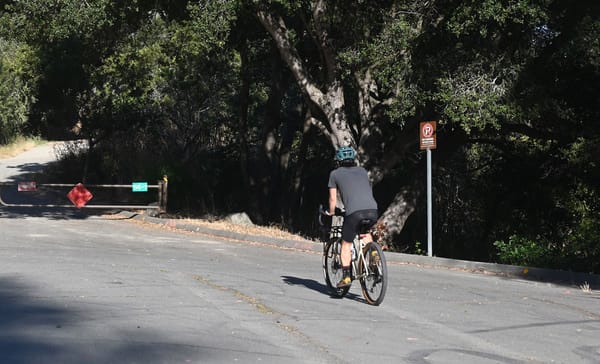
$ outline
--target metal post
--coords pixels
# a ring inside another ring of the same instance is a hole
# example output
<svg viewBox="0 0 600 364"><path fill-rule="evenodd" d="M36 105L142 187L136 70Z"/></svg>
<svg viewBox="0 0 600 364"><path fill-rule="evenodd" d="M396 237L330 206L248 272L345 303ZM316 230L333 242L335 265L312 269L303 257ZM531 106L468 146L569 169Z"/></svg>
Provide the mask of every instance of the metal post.
<svg viewBox="0 0 600 364"><path fill-rule="evenodd" d="M428 256L433 256L432 247L432 200L431 165L431 149L428 148L426 152L427 152L427 228L428 250Z"/></svg>

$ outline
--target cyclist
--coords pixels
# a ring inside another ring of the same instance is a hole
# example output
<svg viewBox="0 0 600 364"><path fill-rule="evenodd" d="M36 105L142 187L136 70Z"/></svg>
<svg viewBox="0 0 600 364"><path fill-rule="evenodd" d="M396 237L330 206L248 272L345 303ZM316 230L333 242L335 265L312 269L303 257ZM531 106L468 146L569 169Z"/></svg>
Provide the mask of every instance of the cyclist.
<svg viewBox="0 0 600 364"><path fill-rule="evenodd" d="M343 277L337 285L338 288L350 286L352 281L351 263L352 255L352 243L358 232L359 226L363 220L370 220L373 226L376 222L378 217L377 204L374 198L367 172L364 168L357 166L355 161L356 151L350 145L337 149L335 156L339 166L330 173L328 184L329 190L329 209L325 212L331 216L335 214L338 192L345 210L342 231L342 243L341 256ZM368 234L364 237L366 242L372 241L372 236Z"/></svg>

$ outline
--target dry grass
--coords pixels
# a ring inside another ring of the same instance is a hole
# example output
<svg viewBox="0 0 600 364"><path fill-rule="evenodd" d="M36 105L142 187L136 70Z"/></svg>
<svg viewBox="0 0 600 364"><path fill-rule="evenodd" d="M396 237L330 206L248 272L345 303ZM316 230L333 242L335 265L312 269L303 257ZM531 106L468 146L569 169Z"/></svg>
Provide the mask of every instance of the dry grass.
<svg viewBox="0 0 600 364"><path fill-rule="evenodd" d="M592 290L588 282L584 282L580 287L581 290L586 293L592 293Z"/></svg>
<svg viewBox="0 0 600 364"><path fill-rule="evenodd" d="M217 218L213 216L205 217L199 217L177 214L166 214L161 216L164 221L164 226L174 228L176 223L181 223L191 225L195 225L215 230L226 231L230 231L241 234L245 234L257 236L262 236L281 239L298 241L313 240L311 238L292 233L281 227L277 226L243 225L233 223L223 219ZM118 215L105 215L106 218L118 218ZM146 212L137 209L136 213L143 214Z"/></svg>
<svg viewBox="0 0 600 364"><path fill-rule="evenodd" d="M261 226L255 225L251 226L235 224L225 221L220 220L218 221L212 221L197 219L186 218L184 219L180 219L180 221L190 224L202 226L218 230L234 231L234 232L253 235L266 236L291 240L296 240L300 241L305 239L301 236L295 235L282 229L277 227Z"/></svg>
<svg viewBox="0 0 600 364"><path fill-rule="evenodd" d="M32 138L19 137L16 141L10 144L0 146L0 159L12 158L23 152L35 147L46 142L40 139Z"/></svg>

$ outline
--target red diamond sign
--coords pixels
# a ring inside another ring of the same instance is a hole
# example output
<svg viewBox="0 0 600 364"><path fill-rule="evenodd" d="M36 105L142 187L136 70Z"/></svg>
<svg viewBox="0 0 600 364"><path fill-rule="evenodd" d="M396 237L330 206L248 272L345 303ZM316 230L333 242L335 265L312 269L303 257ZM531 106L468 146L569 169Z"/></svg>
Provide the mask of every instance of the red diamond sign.
<svg viewBox="0 0 600 364"><path fill-rule="evenodd" d="M93 196L91 192L85 188L85 187L82 183L78 183L74 188L70 190L67 196L72 203L78 208L82 208L87 202L93 198Z"/></svg>

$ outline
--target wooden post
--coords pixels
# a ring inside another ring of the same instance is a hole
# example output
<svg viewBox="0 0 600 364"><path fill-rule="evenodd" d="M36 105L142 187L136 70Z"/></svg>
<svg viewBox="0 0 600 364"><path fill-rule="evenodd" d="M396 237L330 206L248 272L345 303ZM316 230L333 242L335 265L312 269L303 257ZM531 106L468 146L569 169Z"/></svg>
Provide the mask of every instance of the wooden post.
<svg viewBox="0 0 600 364"><path fill-rule="evenodd" d="M158 193L159 213L166 213L167 209L167 205L168 185L168 179L166 175L164 175L162 180L159 180L158 183L159 186Z"/></svg>

